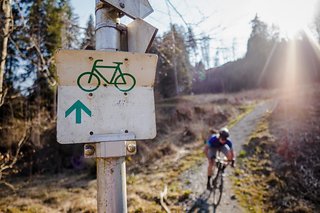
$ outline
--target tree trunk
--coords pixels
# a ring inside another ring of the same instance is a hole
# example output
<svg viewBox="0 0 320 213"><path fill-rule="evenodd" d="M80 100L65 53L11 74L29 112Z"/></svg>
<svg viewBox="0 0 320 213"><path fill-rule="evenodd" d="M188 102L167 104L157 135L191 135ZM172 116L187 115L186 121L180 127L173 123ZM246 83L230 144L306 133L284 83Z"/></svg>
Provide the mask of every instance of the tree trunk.
<svg viewBox="0 0 320 213"><path fill-rule="evenodd" d="M1 48L2 48L1 52L0 71L0 106L2 105L4 98L5 94L5 90L3 86L4 82L4 74L6 61L7 53L8 41L10 33L10 24L12 21L11 2L11 0L2 0L1 4L1 8L0 10L4 18L4 22L2 25L1 33L2 41Z"/></svg>

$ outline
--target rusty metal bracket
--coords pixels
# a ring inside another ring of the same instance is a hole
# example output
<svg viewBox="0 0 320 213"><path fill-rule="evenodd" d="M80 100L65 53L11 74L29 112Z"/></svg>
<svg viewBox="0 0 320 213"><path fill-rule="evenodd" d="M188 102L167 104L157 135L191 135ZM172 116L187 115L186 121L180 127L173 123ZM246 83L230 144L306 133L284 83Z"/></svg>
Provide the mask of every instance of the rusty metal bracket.
<svg viewBox="0 0 320 213"><path fill-rule="evenodd" d="M84 157L87 158L102 158L119 157L126 156L135 155L137 151L137 148L136 141L118 141L114 142L103 142L99 143L85 144L84 147Z"/></svg>

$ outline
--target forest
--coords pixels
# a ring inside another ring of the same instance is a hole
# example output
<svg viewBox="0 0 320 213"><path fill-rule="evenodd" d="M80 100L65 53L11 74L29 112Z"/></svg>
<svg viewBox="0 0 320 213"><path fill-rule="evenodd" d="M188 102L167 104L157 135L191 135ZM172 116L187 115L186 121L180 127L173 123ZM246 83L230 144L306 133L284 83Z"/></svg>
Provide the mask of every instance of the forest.
<svg viewBox="0 0 320 213"><path fill-rule="evenodd" d="M56 142L56 113L57 79L54 57L54 53L59 49L86 49L91 50L95 48L95 29L93 16L89 16L85 29L79 27L79 18L74 12L69 0L21 0L17 1L1 0L0 17L0 58L0 183L14 190L14 185L8 181L12 176L31 176L35 174L52 173L59 173L67 169L74 169L80 167L78 161L83 154L83 145L61 145ZM170 24L170 30L156 37L149 52L159 56L157 67L155 89L155 101L159 102L187 95L218 93L233 93L247 90L262 89L274 89L282 85L288 74L284 72L285 67L278 66L280 61L285 60L287 50L295 43L296 50L299 54L294 60L299 62L304 71L298 82L301 84L320 83L320 11L314 19L313 35L318 39L311 39L310 35L302 31L295 38L285 39L280 36L279 29L275 26L269 26L256 15L251 22L252 31L247 43L247 52L243 57L215 67L207 67L208 58L204 57L198 61L194 61L194 56L200 52L208 51L206 44L210 38L206 36L199 38L194 35L192 27L187 27L174 24Z"/></svg>

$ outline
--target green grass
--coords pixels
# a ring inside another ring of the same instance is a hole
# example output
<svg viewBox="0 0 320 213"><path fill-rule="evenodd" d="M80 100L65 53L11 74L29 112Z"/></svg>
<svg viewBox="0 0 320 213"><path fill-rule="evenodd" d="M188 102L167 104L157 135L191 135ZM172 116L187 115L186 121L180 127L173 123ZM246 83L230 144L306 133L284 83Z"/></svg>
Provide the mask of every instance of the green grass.
<svg viewBox="0 0 320 213"><path fill-rule="evenodd" d="M256 104L250 104L248 105L244 105L240 107L240 110L243 111L242 113L237 116L237 117L232 120L228 122L228 127L231 128L241 120L247 115L253 111L256 106Z"/></svg>
<svg viewBox="0 0 320 213"><path fill-rule="evenodd" d="M250 150L250 154L244 150L240 151L238 156L240 168L235 170L233 179L233 185L239 202L241 206L245 208L247 212L257 213L264 212L273 212L267 202L269 196L268 191L269 183L273 181L277 182L278 180L274 178L271 166L270 156L267 150L263 149L260 145L265 145L271 141L264 141L266 140L270 140L269 134L268 123L268 119L269 114L263 117L257 126L256 130L252 133L248 142L245 149Z"/></svg>
<svg viewBox="0 0 320 213"><path fill-rule="evenodd" d="M245 150L241 150L238 155L238 158L244 158L247 154Z"/></svg>

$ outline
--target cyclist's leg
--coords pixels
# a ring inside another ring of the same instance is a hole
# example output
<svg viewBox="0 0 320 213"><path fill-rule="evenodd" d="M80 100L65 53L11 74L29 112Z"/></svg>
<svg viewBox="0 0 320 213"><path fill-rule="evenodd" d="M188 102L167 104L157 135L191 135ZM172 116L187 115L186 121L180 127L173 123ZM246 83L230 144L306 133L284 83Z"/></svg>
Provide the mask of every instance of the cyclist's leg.
<svg viewBox="0 0 320 213"><path fill-rule="evenodd" d="M229 146L225 144L225 145L220 148L220 151L225 155L229 162L230 161L233 159L232 152L232 151Z"/></svg>
<svg viewBox="0 0 320 213"><path fill-rule="evenodd" d="M218 150L215 148L208 148L207 156L208 160L208 176L212 176L214 170L215 164L216 155Z"/></svg>
<svg viewBox="0 0 320 213"><path fill-rule="evenodd" d="M208 158L208 167L207 172L208 176L212 176L213 175L214 165L214 161L216 160Z"/></svg>
<svg viewBox="0 0 320 213"><path fill-rule="evenodd" d="M213 174L213 173L215 166L215 162L216 154L218 150L215 148L208 148L207 154L208 162L207 174L208 176L207 185L207 189L210 189L210 180Z"/></svg>

